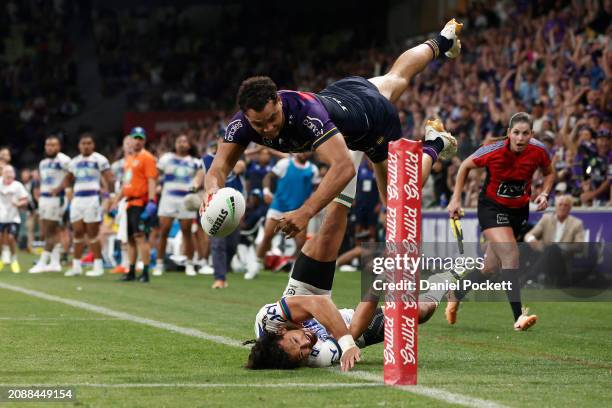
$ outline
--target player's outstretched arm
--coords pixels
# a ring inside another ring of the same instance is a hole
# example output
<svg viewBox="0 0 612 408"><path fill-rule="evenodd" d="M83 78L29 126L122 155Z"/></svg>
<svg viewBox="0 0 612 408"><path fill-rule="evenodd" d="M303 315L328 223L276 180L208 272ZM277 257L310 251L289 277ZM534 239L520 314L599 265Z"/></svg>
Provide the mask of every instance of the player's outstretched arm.
<svg viewBox="0 0 612 408"><path fill-rule="evenodd" d="M209 196L215 193L220 188L224 187L227 176L236 164L245 150L245 146L235 143L220 142L217 152L209 170L207 171L204 182L206 193L204 201L204 205L208 202Z"/></svg>
<svg viewBox="0 0 612 408"><path fill-rule="evenodd" d="M354 364L360 360L360 350L356 345L339 311L329 296L323 295L309 295L307 296L294 296L286 297L285 300L291 314L292 321L299 322L314 318L327 329L330 334L337 340L342 350L341 365L341 370L347 371L354 367Z"/></svg>
<svg viewBox="0 0 612 408"><path fill-rule="evenodd" d="M283 217L276 228L276 232L282 231L289 237L293 237L306 228L309 220L331 202L345 187L356 174L349 151L341 134L336 134L319 146L316 151L322 161L326 163L330 166L328 171L317 188L307 201L298 209L291 212L285 213Z"/></svg>
<svg viewBox="0 0 612 408"><path fill-rule="evenodd" d="M463 161L459 168L454 189L453 195L451 199L447 208L451 218L458 219L460 218L462 212L461 203L461 198L462 194L468 175L471 170L479 167L474 162L471 157L470 157Z"/></svg>

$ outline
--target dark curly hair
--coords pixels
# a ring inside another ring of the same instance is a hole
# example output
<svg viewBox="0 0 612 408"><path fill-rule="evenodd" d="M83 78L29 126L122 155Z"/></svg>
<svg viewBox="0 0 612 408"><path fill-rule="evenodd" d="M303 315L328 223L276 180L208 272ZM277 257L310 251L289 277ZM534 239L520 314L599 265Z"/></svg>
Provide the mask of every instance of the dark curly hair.
<svg viewBox="0 0 612 408"><path fill-rule="evenodd" d="M247 341L242 344L254 344L250 352L247 363L246 368L255 370L262 369L294 369L300 367L300 361L292 359L278 344L283 337L275 333L266 332L255 341Z"/></svg>
<svg viewBox="0 0 612 408"><path fill-rule="evenodd" d="M277 94L277 87L271 78L264 76L255 76L247 79L242 82L237 95L237 100L239 108L244 112L250 109L260 112L269 101L276 101L278 97Z"/></svg>

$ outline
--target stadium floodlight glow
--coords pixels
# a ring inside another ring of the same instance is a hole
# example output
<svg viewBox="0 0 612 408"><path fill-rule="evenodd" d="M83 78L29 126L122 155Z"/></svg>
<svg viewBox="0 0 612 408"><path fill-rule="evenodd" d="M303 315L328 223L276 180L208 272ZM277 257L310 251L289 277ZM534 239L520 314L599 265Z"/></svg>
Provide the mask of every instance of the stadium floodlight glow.
<svg viewBox="0 0 612 408"><path fill-rule="evenodd" d="M419 258L421 239L421 180L422 146L421 142L400 139L389 144L386 233L386 256L405 255L411 258ZM414 282L412 289L387 291L385 299L384 378L386 384L395 385L413 385L417 383L418 351L417 347L418 333L418 288L415 283L419 281L419 269L412 270L392 268L386 271L386 282L398 283L404 281Z"/></svg>

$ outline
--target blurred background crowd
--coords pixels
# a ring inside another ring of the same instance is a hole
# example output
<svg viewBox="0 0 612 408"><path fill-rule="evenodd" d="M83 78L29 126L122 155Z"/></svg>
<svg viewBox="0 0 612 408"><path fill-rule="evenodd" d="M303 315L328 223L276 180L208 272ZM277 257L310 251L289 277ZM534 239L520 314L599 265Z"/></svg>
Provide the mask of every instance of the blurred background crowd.
<svg viewBox="0 0 612 408"><path fill-rule="evenodd" d="M230 1L224 6L211 1L205 13L193 5L198 2L160 2L132 7L112 7L120 2L11 0L0 7L0 124L2 128L0 162L16 164L19 178L33 193L27 219L36 212L37 164L42 158L42 141L47 134L62 129L66 154L75 155L78 133L93 129L98 136L98 150L113 161L120 157L122 132L95 129L112 110L100 101L114 101L114 107L136 112L206 110L209 118L188 123L183 131L193 140L201 156L222 134L235 108L234 97L241 80L253 74L269 74L280 87L315 92L346 75L376 76L382 74L402 51L428 38L422 30L402 39L390 39L381 27L394 1L325 5L328 18L318 16L319 8L290 10L274 2L241 4ZM397 105L405 138L421 140L425 118L439 116L460 143L457 158L436 163L424 193L424 206L433 208L446 207L460 162L481 145L504 135L510 115L523 110L533 115L535 136L547 145L557 173L555 193L571 194L577 207L610 206L612 95L612 53L610 45L612 0L520 0L512 1L456 1L437 18L441 21L454 16L465 25L460 59L436 61L416 78ZM359 194L351 225L358 231L376 234L369 222L359 225L362 214L382 212L375 188L364 191L363 179L373 181L372 170L363 162ZM261 167L271 169L277 157L255 150L246 158L245 189L262 188L252 181L261 177ZM176 132L159 130L146 147L158 157L172 149ZM463 206L475 207L485 173L472 171ZM541 186L541 176L536 174L532 190L536 197ZM322 174L326 167L318 163Z"/></svg>

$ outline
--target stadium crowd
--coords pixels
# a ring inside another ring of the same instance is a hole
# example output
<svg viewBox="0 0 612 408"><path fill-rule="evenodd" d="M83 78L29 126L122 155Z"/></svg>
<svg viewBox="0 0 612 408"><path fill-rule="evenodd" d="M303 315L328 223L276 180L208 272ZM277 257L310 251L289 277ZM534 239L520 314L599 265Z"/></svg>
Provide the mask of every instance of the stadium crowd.
<svg viewBox="0 0 612 408"><path fill-rule="evenodd" d="M446 207L460 162L482 144L504 136L510 115L522 110L533 114L535 136L548 146L557 175L554 192L574 196L574 206L611 206L612 153L610 149L612 100L611 0L472 2L458 19L465 23L461 58L451 61L437 60L416 79L397 105L405 138L422 140L424 118L438 116L458 141L458 157L436 163L424 192L424 205L433 208ZM373 77L385 71L401 50L421 40L416 38L398 46L368 47L348 31L330 35L325 44L313 49L311 39L300 37L302 44L283 42L269 49L248 47L226 50L219 44L231 42L236 33L228 32L217 43L204 41L174 6L120 14L96 9L93 18L99 65L105 94L128 88L128 103L133 110L178 110L198 108L216 111L215 117L192 124L183 132L198 150L193 156L202 157L213 150L217 139L223 134L231 113L234 89L241 79L254 73L267 73L281 85L307 91L317 91L347 73ZM10 153L19 154L30 141L42 140L49 131L50 116L77 114L81 102L76 86L75 62L71 58L71 45L61 22L70 17L70 10L29 7L9 2L0 15L12 27L35 27L20 31L4 29L5 44L20 44L30 52L13 51L23 56L3 65L1 115L4 128L15 128L25 140L0 153L0 164L10 164ZM353 210L349 241L374 239L380 233L384 211L379 201L372 170L365 161L360 168L357 204ZM241 176L246 197L254 196L249 208L262 216L266 213L257 207L269 205L271 188L264 185L264 178L285 155L255 147L249 150ZM41 176L34 166L17 174L31 194L28 210L23 212L22 246L31 247L37 236L36 206ZM175 133L150 135L146 148L157 158L174 149ZM471 172L463 207L474 208L486 173ZM309 49L297 58L284 53L284 48ZM358 51L333 53L334 48L342 50L356 42L363 46ZM541 185L541 175L535 175L533 194L535 198ZM313 157L309 158L323 175L326 167ZM123 155L120 147L109 159L116 161ZM204 54L210 57L200 64L195 56ZM259 220L249 219L248 230ZM60 80L66 87L50 86ZM52 12L57 18L42 18ZM65 150L76 151L72 145Z"/></svg>

